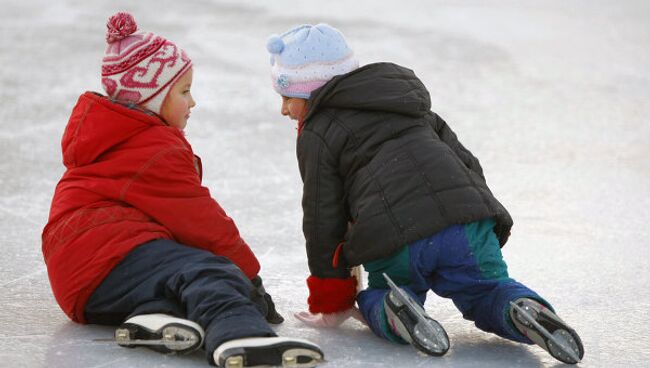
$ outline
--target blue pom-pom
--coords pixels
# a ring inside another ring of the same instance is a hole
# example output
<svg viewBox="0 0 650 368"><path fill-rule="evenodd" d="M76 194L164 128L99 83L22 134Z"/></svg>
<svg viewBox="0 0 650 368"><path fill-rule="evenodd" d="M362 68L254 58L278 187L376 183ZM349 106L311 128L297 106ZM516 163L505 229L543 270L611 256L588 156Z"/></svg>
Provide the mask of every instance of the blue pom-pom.
<svg viewBox="0 0 650 368"><path fill-rule="evenodd" d="M270 37L267 43L267 49L270 53L274 54L278 54L281 53L284 48L284 42L279 36L275 35Z"/></svg>

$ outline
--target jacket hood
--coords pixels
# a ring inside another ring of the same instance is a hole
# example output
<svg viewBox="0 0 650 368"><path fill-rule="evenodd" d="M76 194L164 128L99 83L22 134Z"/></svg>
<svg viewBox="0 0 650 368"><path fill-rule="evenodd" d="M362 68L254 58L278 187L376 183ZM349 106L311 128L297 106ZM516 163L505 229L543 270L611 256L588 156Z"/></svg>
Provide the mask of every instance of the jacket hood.
<svg viewBox="0 0 650 368"><path fill-rule="evenodd" d="M430 111L431 105L430 97L426 88L412 70L403 67L392 63L375 63L366 65L349 73L335 77L322 87L313 92L309 100L309 110L305 117L305 121L318 109L327 107L395 113L416 117L422 116Z"/></svg>
<svg viewBox="0 0 650 368"><path fill-rule="evenodd" d="M152 126L165 124L160 118L135 106L131 107L113 102L105 97L89 91L80 96L76 105L73 109L62 139L63 162L67 169L83 166L93 162L101 155L138 133Z"/></svg>

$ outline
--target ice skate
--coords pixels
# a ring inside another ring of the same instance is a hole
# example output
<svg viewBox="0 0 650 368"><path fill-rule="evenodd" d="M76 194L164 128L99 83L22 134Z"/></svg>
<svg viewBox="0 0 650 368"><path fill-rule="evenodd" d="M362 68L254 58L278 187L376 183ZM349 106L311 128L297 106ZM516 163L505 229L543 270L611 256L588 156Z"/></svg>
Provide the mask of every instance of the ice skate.
<svg viewBox="0 0 650 368"><path fill-rule="evenodd" d="M136 347L143 346L162 353L169 353L184 354L192 352L200 348L203 342L204 332L202 328L197 324L191 321L162 314L145 314L133 317L124 322L115 332L115 340L120 346L132 348Z"/></svg>
<svg viewBox="0 0 650 368"><path fill-rule="evenodd" d="M448 351L450 344L449 339L443 327L435 320L428 316L424 310L410 295L394 284L390 278L384 273L383 275L391 289L384 301L384 307L388 322L398 335L419 350L429 355L440 356L444 355Z"/></svg>
<svg viewBox="0 0 650 368"><path fill-rule="evenodd" d="M323 353L318 346L306 340L281 337L252 337L232 340L224 343L217 348L213 354L214 360L218 367L225 368L258 367L269 367L306 368L315 366L319 363L323 361Z"/></svg>
<svg viewBox="0 0 650 368"><path fill-rule="evenodd" d="M511 306L510 313L511 318L516 328L523 334L529 338L536 344L549 352L555 358L565 363L571 364L575 364L580 362L584 354L584 349L580 338L575 331L550 310L543 305L529 298L520 298L514 302L510 302Z"/></svg>

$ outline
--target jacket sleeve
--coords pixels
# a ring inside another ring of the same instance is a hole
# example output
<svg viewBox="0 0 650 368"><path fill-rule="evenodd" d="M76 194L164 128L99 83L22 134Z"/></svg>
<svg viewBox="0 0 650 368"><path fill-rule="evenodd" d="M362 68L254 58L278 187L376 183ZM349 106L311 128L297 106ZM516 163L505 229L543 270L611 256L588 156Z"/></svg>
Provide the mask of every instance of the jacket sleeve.
<svg viewBox="0 0 650 368"><path fill-rule="evenodd" d="M485 180L482 167L481 166L478 159L460 143L456 135L442 118L431 111L431 123L434 130L442 141L449 146L465 165L466 167L480 175Z"/></svg>
<svg viewBox="0 0 650 368"><path fill-rule="evenodd" d="M337 266L333 263L338 246L343 240L347 231L348 217L345 205L342 181L338 174L338 163L321 137L310 131L303 131L299 136L297 149L300 172L303 182L303 232L306 240L307 256L311 274L319 278L350 278L350 273L345 262L339 262Z"/></svg>
<svg viewBox="0 0 650 368"><path fill-rule="evenodd" d="M185 245L203 249L228 258L234 263L251 279L259 272L260 264L249 247L241 237L234 222L211 196L208 189L201 186L199 174L191 151L183 147L170 147L153 156L122 190L121 200L141 210L169 230L177 241Z"/></svg>
<svg viewBox="0 0 650 368"><path fill-rule="evenodd" d="M308 305L311 313L338 313L353 307L356 295L356 278L352 278L345 262L339 262L337 249L341 246L347 230L348 217L345 205L342 182L338 174L336 160L322 139L311 131L303 131L298 140L298 160L303 183L303 231L306 241L308 262L311 274L306 280L309 290Z"/></svg>

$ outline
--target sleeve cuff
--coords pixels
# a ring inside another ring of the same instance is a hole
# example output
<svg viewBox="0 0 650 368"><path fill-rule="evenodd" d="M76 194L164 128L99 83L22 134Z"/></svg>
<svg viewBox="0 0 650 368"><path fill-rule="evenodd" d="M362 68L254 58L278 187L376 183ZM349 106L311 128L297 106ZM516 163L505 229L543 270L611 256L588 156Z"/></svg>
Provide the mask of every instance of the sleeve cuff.
<svg viewBox="0 0 650 368"><path fill-rule="evenodd" d="M333 313L345 311L353 306L356 298L357 279L353 276L345 279L331 278L320 278L310 275L307 279L307 283L310 293L308 300L310 313Z"/></svg>

